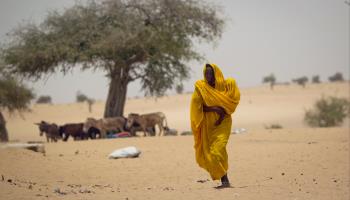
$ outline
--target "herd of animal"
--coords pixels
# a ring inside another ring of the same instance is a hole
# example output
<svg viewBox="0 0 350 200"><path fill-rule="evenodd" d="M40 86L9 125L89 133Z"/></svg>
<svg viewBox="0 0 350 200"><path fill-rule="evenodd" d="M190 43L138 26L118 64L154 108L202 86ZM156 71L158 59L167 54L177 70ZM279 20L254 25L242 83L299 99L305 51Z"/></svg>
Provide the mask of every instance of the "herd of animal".
<svg viewBox="0 0 350 200"><path fill-rule="evenodd" d="M60 126L54 123L50 123L45 121L41 121L40 123L35 123L38 127L40 132L40 136L43 136L45 134L47 142L56 142L60 139L67 141L70 136L75 140L81 140L101 138L106 138L109 132L129 132L131 136L136 136L136 132L141 131L143 132L144 136L156 136L156 125L159 129L159 136L164 135L165 132L169 130L165 114L161 112L154 112L156 113L140 114L132 113L128 115L128 118L122 117L115 117L98 119L92 118L87 118L84 123L68 123Z"/></svg>

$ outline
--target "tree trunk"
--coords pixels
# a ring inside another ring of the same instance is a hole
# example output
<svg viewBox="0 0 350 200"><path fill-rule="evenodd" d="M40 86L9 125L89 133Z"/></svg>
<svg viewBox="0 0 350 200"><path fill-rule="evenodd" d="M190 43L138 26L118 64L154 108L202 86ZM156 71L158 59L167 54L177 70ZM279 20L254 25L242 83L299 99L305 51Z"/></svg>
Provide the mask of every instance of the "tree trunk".
<svg viewBox="0 0 350 200"><path fill-rule="evenodd" d="M110 117L123 116L126 97L127 92L128 78L129 75L127 70L124 69L126 68L118 68L111 74L110 79L111 77L109 88L106 104L105 106L104 117Z"/></svg>
<svg viewBox="0 0 350 200"><path fill-rule="evenodd" d="M6 127L6 122L1 112L0 113L0 142L8 142L8 133Z"/></svg>

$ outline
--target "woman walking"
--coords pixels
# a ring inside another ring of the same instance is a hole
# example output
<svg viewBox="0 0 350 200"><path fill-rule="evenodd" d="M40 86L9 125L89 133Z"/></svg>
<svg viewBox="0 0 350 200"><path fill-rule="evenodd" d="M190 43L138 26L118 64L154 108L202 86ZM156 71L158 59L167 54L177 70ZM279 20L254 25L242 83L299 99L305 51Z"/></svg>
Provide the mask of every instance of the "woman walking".
<svg viewBox="0 0 350 200"><path fill-rule="evenodd" d="M214 64L206 64L203 71L204 76L204 80L198 80L195 84L195 90L192 96L190 114L192 131L194 136L196 160L199 166L207 170L213 180L217 180L221 179L221 184L218 188L230 187L230 183L227 176L228 164L228 156L226 150L226 145L230 136L232 121L231 114L235 111L240 99L240 93L234 79L230 78L225 79L220 69Z"/></svg>

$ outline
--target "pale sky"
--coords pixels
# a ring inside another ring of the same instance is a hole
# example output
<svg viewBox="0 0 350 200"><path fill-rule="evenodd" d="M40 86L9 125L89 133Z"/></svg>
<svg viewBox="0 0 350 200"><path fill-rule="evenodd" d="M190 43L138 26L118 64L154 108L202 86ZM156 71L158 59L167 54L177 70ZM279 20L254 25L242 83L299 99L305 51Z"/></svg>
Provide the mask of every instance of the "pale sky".
<svg viewBox="0 0 350 200"><path fill-rule="evenodd" d="M222 70L225 77L234 77L241 88L252 87L261 85L262 77L274 72L278 82L290 82L292 78L306 76L310 78L314 75L320 75L322 81L327 81L329 76L337 72L342 72L345 78L349 79L349 70L350 66L349 57L350 35L349 31L350 15L350 7L342 0L221 0L213 1L222 7L225 16L228 20L222 37L215 46L206 44L198 44L198 50L205 54L207 62L216 63ZM67 103L75 101L75 95L78 90L90 97L100 100L106 100L108 88L108 81L102 72L84 71L76 70L68 75L56 74L34 83L29 81L28 85L33 88L37 96L44 95L50 95L55 103ZM49 9L61 9L73 5L75 1L69 0L0 0L0 42L5 42L6 34L23 21L40 22L45 16ZM191 79L185 82L185 91L192 91L195 80L202 79L202 70L204 63L191 62L192 75ZM129 84L128 97L143 95L137 82Z"/></svg>

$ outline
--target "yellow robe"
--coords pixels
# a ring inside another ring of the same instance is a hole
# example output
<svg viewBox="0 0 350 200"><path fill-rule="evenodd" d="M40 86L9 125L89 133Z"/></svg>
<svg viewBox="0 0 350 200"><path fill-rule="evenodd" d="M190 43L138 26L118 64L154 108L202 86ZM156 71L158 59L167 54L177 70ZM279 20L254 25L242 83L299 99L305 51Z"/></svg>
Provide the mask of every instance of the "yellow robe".
<svg viewBox="0 0 350 200"><path fill-rule="evenodd" d="M198 80L195 84L195 90L192 96L190 113L191 122L191 126L195 142L194 147L195 148L196 160L199 166L209 172L213 180L218 180L224 175L225 175L228 169L228 156L226 150L226 145L230 136L232 120L231 115L235 110L240 100L240 93L234 79L230 78L225 80L220 69L215 64L211 64L214 71L215 79L215 88L211 87L206 80ZM220 106L225 110L227 114L221 124L217 126L214 125L220 116L214 112L203 112L203 105L210 106ZM205 73L206 66L204 67L203 76Z"/></svg>

